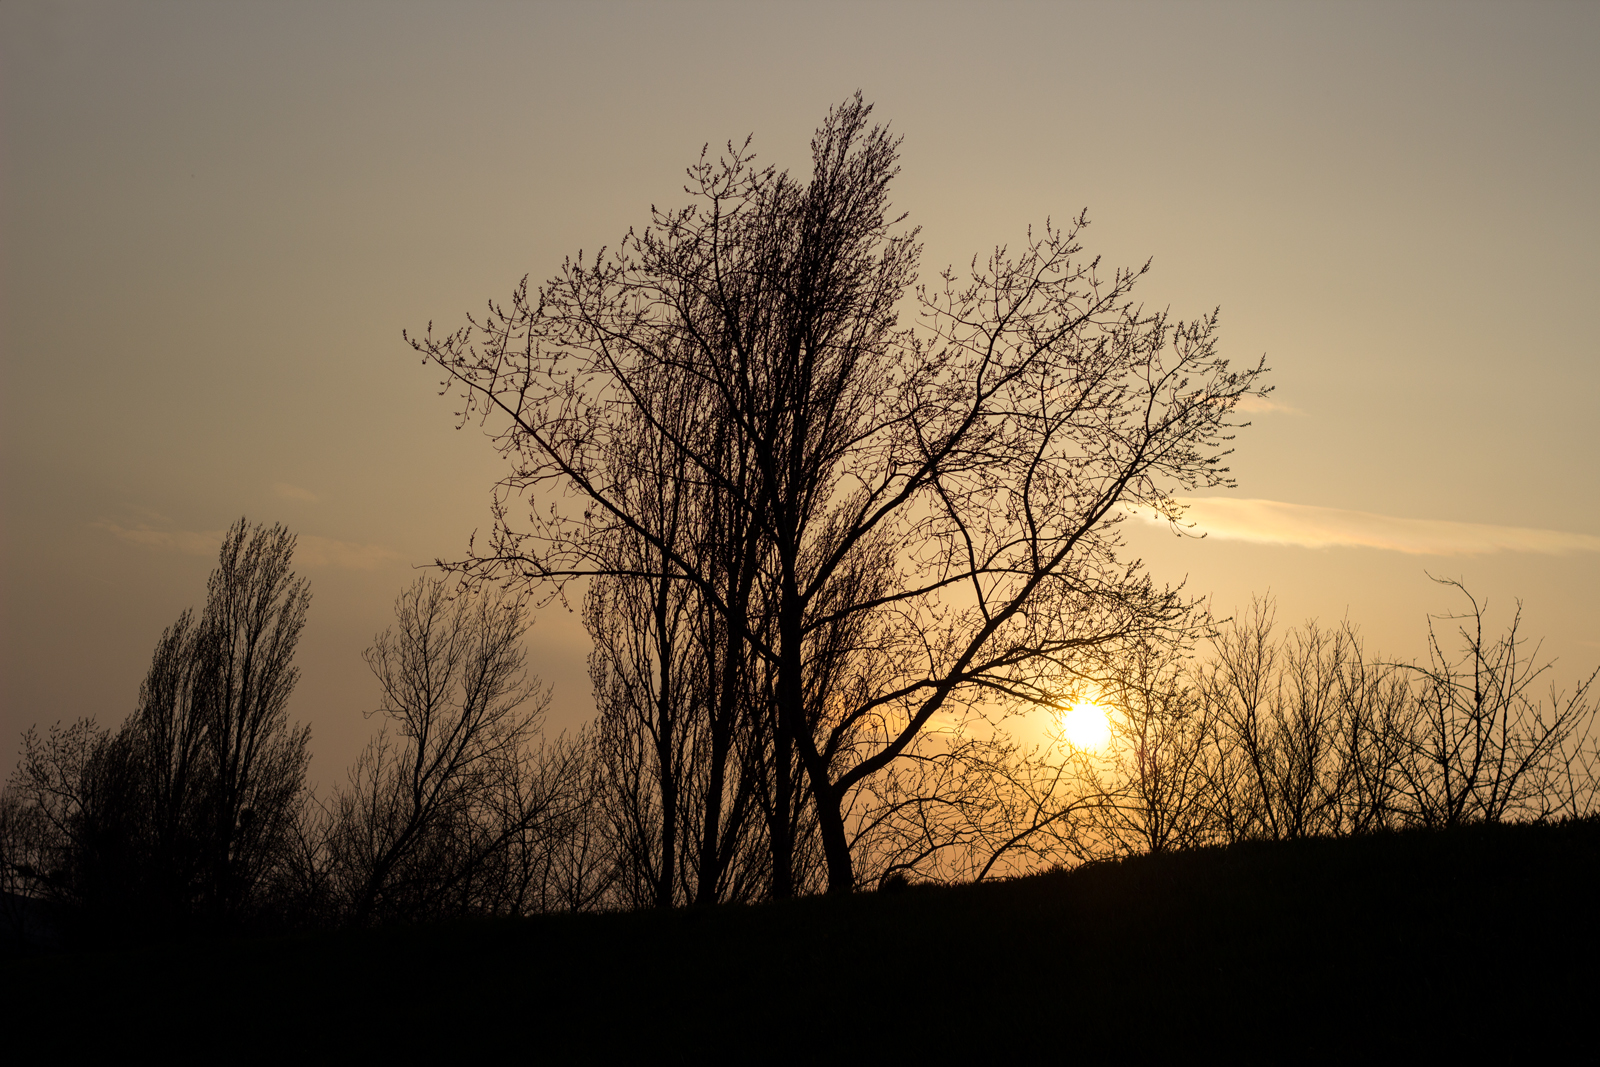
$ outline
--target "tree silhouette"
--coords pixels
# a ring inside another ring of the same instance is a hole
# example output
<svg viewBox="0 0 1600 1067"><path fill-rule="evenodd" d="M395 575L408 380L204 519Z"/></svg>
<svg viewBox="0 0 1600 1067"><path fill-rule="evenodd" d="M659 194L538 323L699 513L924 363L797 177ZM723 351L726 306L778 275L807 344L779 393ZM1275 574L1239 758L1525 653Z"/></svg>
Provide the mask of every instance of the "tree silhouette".
<svg viewBox="0 0 1600 1067"><path fill-rule="evenodd" d="M617 838L621 892L633 903L658 906L747 898L760 892L761 849L754 822L757 811L759 744L751 717L755 663L747 643L725 625L700 588L675 573L671 555L627 528L618 528L607 545L612 571L590 581L582 617L595 645L589 664L599 715L594 743L606 778L605 803ZM617 481L616 490L664 541L717 577L726 597L736 603L748 602L755 570L746 563L755 543L716 487L689 477L684 453L673 450L671 441L694 428L681 423L671 435L642 423L625 443L626 455L675 455L680 465L667 476L648 477L619 456L618 469L640 475ZM670 413L687 423L694 417L693 407L680 401Z"/></svg>
<svg viewBox="0 0 1600 1067"><path fill-rule="evenodd" d="M43 739L31 729L25 737L25 754L11 787L25 809L34 844L29 866L42 884L39 889L94 924L106 927L171 929L191 922L232 923L269 905L273 879L297 830L308 754L309 727L290 725L286 706L299 675L292 662L310 600L307 584L290 570L295 540L283 527L250 526L242 518L226 532L201 615L185 611L159 640L134 713L113 733L85 719L66 729L54 726Z"/></svg>
<svg viewBox="0 0 1600 1067"><path fill-rule="evenodd" d="M813 139L810 180L755 166L747 144L689 168L690 206L656 214L650 227L589 261L581 255L533 295L526 286L458 332L407 339L462 392L462 418L492 420L496 444L514 464L496 491L493 537L458 565L478 578L546 583L557 592L581 578L642 575L692 586L765 676L753 691L771 782L772 892L794 891L793 797L802 796L814 817L832 891L856 885L848 824L856 791L903 756L934 718L974 704L1060 703L1116 645L1161 633L1186 619L1184 600L1118 557L1117 524L1132 506L1180 519L1177 489L1229 484L1222 462L1233 408L1260 385L1262 364L1235 373L1215 354L1216 314L1182 323L1133 303L1132 288L1147 267L1102 274L1077 243L1087 219L1033 233L1016 254L1001 247L960 278L948 270L936 287L916 287L917 230L896 232L888 198L899 142L875 125L860 95L831 111ZM715 540L708 528L674 536L625 487L681 479L719 497L700 517L744 530L747 585L688 547ZM655 553L620 564L611 548L625 532ZM642 425L656 438L648 449L632 448ZM900 326L901 308L916 309L917 326ZM526 525L512 517L522 499L531 504ZM796 765L804 775L804 793L789 788Z"/></svg>
<svg viewBox="0 0 1600 1067"><path fill-rule="evenodd" d="M1516 816L1544 819L1559 815L1582 816L1596 811L1595 705L1590 696L1600 668L1566 694L1550 686L1547 705L1534 688L1551 664L1538 662L1538 648L1524 654L1526 639L1520 636L1521 602L1504 636L1492 639L1485 634L1484 605L1458 581L1438 580L1462 593L1470 605L1465 612L1437 617L1458 623L1461 652L1454 660L1445 650L1429 618L1430 665L1412 669L1421 685L1404 721L1396 724L1383 738L1395 766L1396 792L1403 797L1413 818L1427 826L1448 826L1470 821L1498 822Z"/></svg>
<svg viewBox="0 0 1600 1067"><path fill-rule="evenodd" d="M582 772L578 751L566 743L544 746L537 735L550 698L538 680L525 674L522 641L528 622L522 603L485 594L453 593L443 580L423 577L401 594L396 603L396 625L378 636L364 656L381 686L384 727L352 768L349 785L335 794L326 845L333 891L348 919L358 925L380 920L414 920L480 912L513 914L535 909L550 862L543 842L570 798L572 778Z"/></svg>
<svg viewBox="0 0 1600 1067"><path fill-rule="evenodd" d="M213 907L224 913L236 909L246 900L280 847L304 784L310 734L309 727L290 727L286 706L300 673L291 663L310 603L309 587L290 570L295 539L283 526L248 528L242 517L225 535L218 567L208 580L208 597L195 640L197 703L202 715L201 741L212 777L207 805L212 827L207 849L210 870L208 891ZM164 726L169 717L164 705L157 714L140 717L153 728L158 758L165 758L181 740L176 731L169 742Z"/></svg>
<svg viewBox="0 0 1600 1067"><path fill-rule="evenodd" d="M1483 606L1457 583L1447 581L1469 599L1469 611L1443 618L1461 621L1459 653L1451 657L1430 622L1430 661L1425 665L1391 663L1368 653L1352 625L1324 630L1313 621L1279 635L1269 598L1215 632L1207 654L1191 662L1156 662L1153 672L1129 657L1110 700L1118 710L1114 750L1086 790L1098 794L1095 831L1116 851L1149 852L1214 843L1359 835L1375 831L1513 820L1542 821L1590 816L1596 809L1596 706L1592 698L1594 673L1570 692L1534 693L1534 683L1549 670L1519 635L1520 611L1503 637L1486 637Z"/></svg>

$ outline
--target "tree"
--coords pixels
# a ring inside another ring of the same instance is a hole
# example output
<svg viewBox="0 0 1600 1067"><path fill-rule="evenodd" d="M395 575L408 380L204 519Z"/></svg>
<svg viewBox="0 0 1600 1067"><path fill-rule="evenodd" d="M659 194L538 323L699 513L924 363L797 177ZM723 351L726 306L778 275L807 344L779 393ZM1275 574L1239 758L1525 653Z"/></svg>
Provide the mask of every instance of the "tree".
<svg viewBox="0 0 1600 1067"><path fill-rule="evenodd" d="M582 617L595 645L589 665L599 715L594 742L607 779L604 797L619 849L620 892L631 902L656 906L748 898L757 891L755 828L757 778L751 712L752 661L747 644L727 628L699 588L675 572L672 556L627 529L618 529L606 547L611 572L590 581ZM617 490L665 541L715 575L727 600L748 602L755 569L747 564L755 543L721 499L726 495L690 476L680 451L676 468L618 481ZM672 440L693 427L678 425L672 435L640 424L615 465L623 471L634 455L674 455ZM688 420L694 407L680 401L673 412Z"/></svg>
<svg viewBox="0 0 1600 1067"><path fill-rule="evenodd" d="M858 874L881 889L912 879L947 883L983 880L992 875L1010 876L1086 860L1096 854L1097 842L1084 836L1086 817L1100 801L1085 755L1059 743L1025 746L986 723L967 723L986 736L976 736L959 727L940 737L923 736L900 760L872 779L857 802L862 811L852 841Z"/></svg>
<svg viewBox="0 0 1600 1067"><path fill-rule="evenodd" d="M84 717L65 729L56 723L42 739L33 727L23 737L23 756L6 790L8 867L18 890L31 897L41 897L61 906L80 926L125 924L132 909L127 906L141 897L140 883L148 865L138 863L138 842L130 839L127 815L135 813L123 773L129 761L116 758L111 733Z"/></svg>
<svg viewBox="0 0 1600 1067"><path fill-rule="evenodd" d="M226 532L200 617L187 610L161 635L133 714L113 734L85 719L65 730L54 726L43 740L30 730L22 763L10 786L27 810L39 844L32 867L41 873L47 893L97 922L170 928L203 916L209 922L235 922L264 906L263 888L281 863L300 816L310 728L289 724L286 706L299 675L291 662L309 605L308 585L290 570L295 538L280 526L251 528L243 517Z"/></svg>
<svg viewBox="0 0 1600 1067"><path fill-rule="evenodd" d="M1471 821L1498 822L1517 816L1540 820L1562 815L1583 816L1595 811L1595 753L1593 744L1597 707L1590 696L1600 668L1581 681L1570 694L1550 687L1547 704L1536 696L1535 685L1551 664L1538 662L1538 647L1524 655L1525 638L1519 636L1521 602L1504 636L1490 640L1484 630L1484 606L1459 581L1435 579L1461 593L1470 604L1466 612L1429 618L1430 664L1426 667L1408 667L1419 683L1407 716L1384 735L1398 778L1395 791L1404 798L1412 818L1426 826L1449 826ZM1459 622L1460 655L1453 659L1445 652L1433 624L1436 618Z"/></svg>
<svg viewBox="0 0 1600 1067"><path fill-rule="evenodd" d="M1536 696L1533 684L1549 670L1518 634L1521 608L1504 637L1486 638L1483 607L1459 583L1447 582L1468 598L1470 611L1442 618L1461 621L1459 655L1448 655L1430 619L1430 663L1394 664L1368 655L1349 623L1329 631L1312 621L1277 638L1271 600L1261 600L1214 636L1210 655L1150 693L1124 686L1118 695L1125 754L1138 757L1118 767L1123 783L1103 790L1118 801L1108 806L1144 832L1190 810L1198 834L1185 835L1184 844L1359 834L1393 828L1588 815L1596 805L1593 674L1570 692ZM1178 712L1154 714L1150 697L1165 691ZM1152 786L1182 786L1163 800ZM1146 848L1160 851L1159 839L1149 835Z"/></svg>
<svg viewBox="0 0 1600 1067"><path fill-rule="evenodd" d="M1239 761L1228 775L1235 796L1245 797L1228 820L1242 836L1262 835L1277 840L1340 832L1344 802L1357 770L1344 744L1353 721L1348 680L1352 666L1359 676L1363 658L1358 640L1348 626L1329 633L1313 622L1289 633L1281 644L1273 640L1274 612L1270 601L1257 600L1249 616L1230 625L1214 640L1215 659L1202 670L1203 713L1215 720L1220 746L1231 751L1220 754L1220 762Z"/></svg>
<svg viewBox="0 0 1600 1067"><path fill-rule="evenodd" d="M590 663L598 714L593 749L604 775L603 801L617 842L621 893L633 904L653 906L749 899L760 893L755 826L757 776L752 758L747 696L739 662L716 619L687 583L645 577L595 579L585 598L584 619L595 644Z"/></svg>
<svg viewBox="0 0 1600 1067"><path fill-rule="evenodd" d="M456 593L441 579L422 578L397 598L395 626L379 635L364 657L382 687L378 712L387 722L351 770L350 785L335 796L328 844L336 890L351 921L412 920L475 913L519 913L525 910L547 863L542 831L562 814L573 777L582 772L577 751L570 745L541 746L538 731L550 697L537 678L526 675L522 641L529 623L522 603L485 594Z"/></svg>
<svg viewBox="0 0 1600 1067"><path fill-rule="evenodd" d="M209 578L207 602L189 654L193 664L191 707L198 707L202 723L199 731L211 777L206 804L211 824L206 850L210 868L207 891L213 908L225 914L242 906L277 856L294 820L309 757L310 727L290 725L286 704L300 676L292 661L310 603L309 585L290 570L296 538L281 526L249 528L242 517L225 535L216 571ZM163 706L140 718L153 735L155 758L166 759L172 750L163 730L169 711Z"/></svg>
<svg viewBox="0 0 1600 1067"><path fill-rule="evenodd" d="M920 247L888 207L899 142L870 119L860 94L830 112L813 139L810 180L756 165L746 143L689 168L690 206L656 213L650 226L589 261L581 255L532 296L525 280L511 299L454 333L407 338L462 394L461 418L494 419L494 441L514 465L496 491L493 537L458 565L478 578L543 583L558 593L575 580L640 574L692 585L765 676L751 721L762 725L772 801L782 809L800 795L814 817L832 891L855 887L848 822L855 792L902 757L934 718L978 702L1007 705L1061 702L1119 643L1149 639L1186 618L1183 598L1118 557L1117 525L1129 507L1145 506L1177 522L1176 490L1230 484L1222 460L1236 402L1259 388L1263 364L1235 373L1215 354L1217 314L1184 323L1139 307L1130 295L1146 267L1105 274L1079 254L1085 216L1031 234L1016 255L1003 248L931 289L914 286ZM718 497L703 517L746 530L747 586L730 586L728 571L687 549L711 540L704 529L676 538L627 489L649 479L683 480ZM770 818L773 893L795 890L793 812ZM619 564L610 547L624 533L649 545L658 558ZM648 451L630 448L642 425L659 438ZM512 517L516 500L532 504L526 527ZM897 315L909 305L920 321L904 329ZM801 794L787 781L796 766L804 776Z"/></svg>
<svg viewBox="0 0 1600 1067"><path fill-rule="evenodd" d="M1217 829L1216 793L1220 784L1214 752L1218 726L1216 705L1194 681L1180 649L1156 646L1139 649L1124 657L1102 694L1106 704L1117 710L1109 716L1112 737L1104 768L1096 766L1095 828L1103 846L1117 853L1158 853L1212 843Z"/></svg>

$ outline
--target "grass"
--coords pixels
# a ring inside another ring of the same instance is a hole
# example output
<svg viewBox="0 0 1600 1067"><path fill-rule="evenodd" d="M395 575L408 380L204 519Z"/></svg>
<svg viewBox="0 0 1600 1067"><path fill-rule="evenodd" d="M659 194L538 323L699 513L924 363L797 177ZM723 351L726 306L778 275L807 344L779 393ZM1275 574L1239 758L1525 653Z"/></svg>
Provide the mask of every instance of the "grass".
<svg viewBox="0 0 1600 1067"><path fill-rule="evenodd" d="M665 913L549 917L39 956L0 964L0 992L13 1048L29 1044L63 1054L143 1048L179 1056L381 1055L503 1053L525 1060L615 1057L688 1062L704 1060L856 1062L866 1056L1054 1060L1111 1054L1140 1063L1179 1050L1188 1058L1288 1062L1348 1055L1439 1058L1448 1050L1592 1048L1592 1015L1600 990L1600 821L1547 826L1480 826L1349 839L1254 844L1127 860L997 883Z"/></svg>

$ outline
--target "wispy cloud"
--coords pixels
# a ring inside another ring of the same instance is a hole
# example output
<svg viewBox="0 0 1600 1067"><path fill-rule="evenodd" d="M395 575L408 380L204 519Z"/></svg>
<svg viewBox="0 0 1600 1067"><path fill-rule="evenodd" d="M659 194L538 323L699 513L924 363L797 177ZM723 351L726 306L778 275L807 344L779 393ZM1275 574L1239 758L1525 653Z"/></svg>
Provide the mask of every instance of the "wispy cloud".
<svg viewBox="0 0 1600 1067"><path fill-rule="evenodd" d="M1304 414L1300 409L1267 397L1246 395L1240 398L1236 407L1237 411L1247 413L1262 413L1275 412L1289 414Z"/></svg>
<svg viewBox="0 0 1600 1067"><path fill-rule="evenodd" d="M375 544L360 544L312 535L300 535L297 540L296 561L309 566L331 566L356 570L372 570L381 568L402 559L398 553L384 546Z"/></svg>
<svg viewBox="0 0 1600 1067"><path fill-rule="evenodd" d="M315 502L320 498L310 491L295 485L281 482L274 484L273 489L279 497L310 502Z"/></svg>
<svg viewBox="0 0 1600 1067"><path fill-rule="evenodd" d="M354 570L375 570L401 560L400 553L381 545L350 542L309 534L297 535L295 564L312 568L328 566ZM141 522L128 525L102 520L91 524L121 540L157 551L174 551L190 555L215 556L220 547L225 530L188 531Z"/></svg>
<svg viewBox="0 0 1600 1067"><path fill-rule="evenodd" d="M218 551L224 534L223 530L207 531L189 531L159 528L141 522L128 527L109 521L102 520L91 524L122 540L153 549L173 551L194 555L215 555Z"/></svg>
<svg viewBox="0 0 1600 1067"><path fill-rule="evenodd" d="M1254 499L1206 498L1180 501L1187 506L1186 520L1194 523L1197 531L1219 539L1311 547L1366 547L1418 555L1471 556L1502 552L1517 552L1556 555L1600 551L1600 537L1564 531L1437 520L1400 518L1365 512ZM1163 522L1158 516L1142 513L1148 521Z"/></svg>

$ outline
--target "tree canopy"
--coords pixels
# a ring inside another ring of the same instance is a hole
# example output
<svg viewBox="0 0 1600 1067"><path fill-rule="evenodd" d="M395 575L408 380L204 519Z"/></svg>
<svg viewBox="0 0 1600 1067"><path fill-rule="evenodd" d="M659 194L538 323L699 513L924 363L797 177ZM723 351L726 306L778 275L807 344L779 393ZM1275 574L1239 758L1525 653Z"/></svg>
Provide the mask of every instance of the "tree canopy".
<svg viewBox="0 0 1600 1067"><path fill-rule="evenodd" d="M1185 598L1119 555L1118 525L1135 506L1181 520L1176 491L1230 484L1224 462L1238 400L1263 389L1263 363L1233 370L1217 353L1217 313L1185 321L1145 309L1132 295L1147 267L1106 270L1081 252L1086 216L1043 227L927 285L918 284L919 234L890 208L899 144L858 95L830 111L812 140L809 179L757 165L748 141L688 168L687 206L655 212L649 225L595 256L571 259L542 287L526 284L454 333L407 337L462 396L461 419L482 421L512 468L495 493L493 534L456 566L477 577L562 592L581 579L591 589L636 582L682 592L718 628L714 642L757 748L766 807L808 806L833 891L853 888L851 805L858 788L910 751L938 715L974 705L1060 704L1122 644L1163 638L1187 616ZM771 819L775 893L793 890L794 815ZM659 646L645 656L659 678Z"/></svg>

